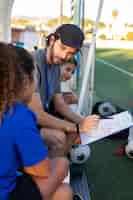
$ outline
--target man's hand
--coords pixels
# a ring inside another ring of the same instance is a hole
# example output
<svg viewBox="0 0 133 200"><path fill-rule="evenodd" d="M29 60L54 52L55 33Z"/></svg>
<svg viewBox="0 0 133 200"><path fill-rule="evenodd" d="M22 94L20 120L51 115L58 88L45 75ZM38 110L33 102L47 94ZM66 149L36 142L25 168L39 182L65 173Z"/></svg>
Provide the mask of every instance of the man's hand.
<svg viewBox="0 0 133 200"><path fill-rule="evenodd" d="M81 120L81 122L79 124L80 132L88 132L97 127L99 122L99 116L97 115L90 115L92 116L88 116Z"/></svg>

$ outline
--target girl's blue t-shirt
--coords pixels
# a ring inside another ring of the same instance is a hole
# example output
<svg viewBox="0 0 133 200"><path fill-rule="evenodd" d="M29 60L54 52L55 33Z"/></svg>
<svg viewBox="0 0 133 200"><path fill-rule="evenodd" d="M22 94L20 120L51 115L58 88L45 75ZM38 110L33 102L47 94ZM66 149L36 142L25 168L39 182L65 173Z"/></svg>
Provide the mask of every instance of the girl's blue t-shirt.
<svg viewBox="0 0 133 200"><path fill-rule="evenodd" d="M16 185L16 173L17 169L21 167L21 168L25 167L32 166L43 160L48 156L48 152L46 147L45 147L44 143L41 139L39 131L37 127L36 118L34 113L24 105L22 104L17 103L16 105L15 103L13 110L11 114L9 112L5 112L3 117L3 121L0 125L0 200L7 200L9 196L10 192L11 192L15 189Z"/></svg>

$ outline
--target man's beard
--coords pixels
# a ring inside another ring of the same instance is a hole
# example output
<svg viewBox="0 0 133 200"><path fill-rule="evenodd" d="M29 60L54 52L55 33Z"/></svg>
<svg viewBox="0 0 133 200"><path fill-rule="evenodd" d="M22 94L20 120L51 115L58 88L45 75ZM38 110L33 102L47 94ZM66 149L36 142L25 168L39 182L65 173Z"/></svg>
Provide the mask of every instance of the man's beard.
<svg viewBox="0 0 133 200"><path fill-rule="evenodd" d="M53 46L51 47L50 48L50 60L51 64L63 64L63 63L67 61L58 57L56 57L55 58L54 50L54 46ZM55 59L57 58L58 61L56 63Z"/></svg>

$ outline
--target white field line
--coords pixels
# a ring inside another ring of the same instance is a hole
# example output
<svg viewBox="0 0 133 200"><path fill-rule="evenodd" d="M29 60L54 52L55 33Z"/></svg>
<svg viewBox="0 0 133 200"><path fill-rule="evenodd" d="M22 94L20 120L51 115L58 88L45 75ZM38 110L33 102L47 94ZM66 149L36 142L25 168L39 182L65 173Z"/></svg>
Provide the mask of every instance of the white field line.
<svg viewBox="0 0 133 200"><path fill-rule="evenodd" d="M96 58L96 61L100 62L108 66L113 68L118 71L127 75L133 78L133 73L131 73L123 69L122 69L119 67L110 63L105 61L105 60L100 58Z"/></svg>

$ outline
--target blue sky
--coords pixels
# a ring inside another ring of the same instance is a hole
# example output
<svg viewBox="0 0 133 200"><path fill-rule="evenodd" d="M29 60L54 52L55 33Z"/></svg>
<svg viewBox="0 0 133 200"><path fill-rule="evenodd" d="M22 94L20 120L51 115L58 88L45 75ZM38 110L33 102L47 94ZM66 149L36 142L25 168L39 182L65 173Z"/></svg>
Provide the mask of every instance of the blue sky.
<svg viewBox="0 0 133 200"><path fill-rule="evenodd" d="M15 0L12 12L12 16L22 16L20 15L27 16L42 16L55 17L59 16L60 0ZM109 22L111 19L111 14L113 9L118 9L119 11L119 17L122 22L126 22L133 23L133 13L132 8L133 10L133 0L104 0L104 4L102 12L101 20L106 22L107 21ZM99 0L85 0L85 14L86 18L93 19L95 19L99 2ZM70 0L64 0L64 4L63 11L64 15L69 16L70 16Z"/></svg>

